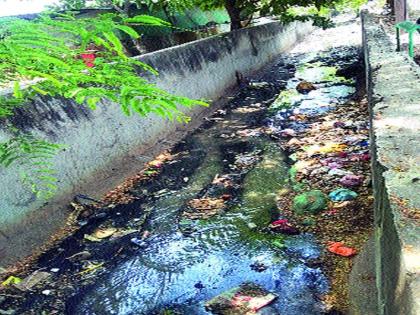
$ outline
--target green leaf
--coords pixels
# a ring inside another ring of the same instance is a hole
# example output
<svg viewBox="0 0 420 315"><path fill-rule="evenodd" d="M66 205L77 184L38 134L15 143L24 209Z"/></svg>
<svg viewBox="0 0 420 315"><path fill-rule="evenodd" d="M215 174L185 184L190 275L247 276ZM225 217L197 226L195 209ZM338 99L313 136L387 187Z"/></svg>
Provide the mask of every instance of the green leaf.
<svg viewBox="0 0 420 315"><path fill-rule="evenodd" d="M20 88L20 86L19 82L15 81L14 83L13 94L15 98L20 99L23 97L23 94Z"/></svg>
<svg viewBox="0 0 420 315"><path fill-rule="evenodd" d="M124 54L124 50L122 45L119 39L114 33L110 32L107 32L103 33L103 35L113 46L115 50L119 55L124 56L127 58Z"/></svg>
<svg viewBox="0 0 420 315"><path fill-rule="evenodd" d="M115 27L120 30L122 31L131 37L135 39L139 38L140 36L134 29L128 26L122 25L116 25Z"/></svg>
<svg viewBox="0 0 420 315"><path fill-rule="evenodd" d="M95 110L97 107L96 106L100 99L99 97L91 97L87 99L87 105L93 110Z"/></svg>
<svg viewBox="0 0 420 315"><path fill-rule="evenodd" d="M34 85L33 86L32 84L31 89L38 93L42 95L47 95L48 93L48 91L46 91Z"/></svg>
<svg viewBox="0 0 420 315"><path fill-rule="evenodd" d="M136 15L138 16L123 19L123 22L127 23L154 26L164 26L168 27L172 24L168 22L156 17L145 15Z"/></svg>

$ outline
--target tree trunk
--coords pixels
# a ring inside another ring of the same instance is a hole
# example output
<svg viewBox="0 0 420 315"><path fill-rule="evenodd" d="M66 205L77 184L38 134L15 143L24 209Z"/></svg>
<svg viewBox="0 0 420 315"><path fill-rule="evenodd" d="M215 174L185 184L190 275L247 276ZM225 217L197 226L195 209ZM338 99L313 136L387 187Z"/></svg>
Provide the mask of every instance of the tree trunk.
<svg viewBox="0 0 420 315"><path fill-rule="evenodd" d="M231 30L236 30L242 28L241 20L241 16L240 15L241 11L239 7L239 1L235 0L225 0L225 7L229 15L231 22Z"/></svg>

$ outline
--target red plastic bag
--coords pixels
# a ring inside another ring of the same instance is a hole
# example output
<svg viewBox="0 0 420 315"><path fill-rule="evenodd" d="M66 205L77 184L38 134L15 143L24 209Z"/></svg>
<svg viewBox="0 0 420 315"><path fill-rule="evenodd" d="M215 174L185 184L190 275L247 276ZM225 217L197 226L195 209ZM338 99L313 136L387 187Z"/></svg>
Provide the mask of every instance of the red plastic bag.
<svg viewBox="0 0 420 315"><path fill-rule="evenodd" d="M333 253L338 255L346 257L350 257L356 255L357 253L356 249L344 246L345 245L341 242L331 242L328 247L328 250Z"/></svg>

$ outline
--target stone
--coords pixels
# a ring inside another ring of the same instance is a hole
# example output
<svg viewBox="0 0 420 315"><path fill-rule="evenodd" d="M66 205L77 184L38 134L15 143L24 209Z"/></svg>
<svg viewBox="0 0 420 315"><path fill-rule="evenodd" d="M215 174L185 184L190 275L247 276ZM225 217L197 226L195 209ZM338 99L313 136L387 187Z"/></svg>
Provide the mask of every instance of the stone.
<svg viewBox="0 0 420 315"><path fill-rule="evenodd" d="M301 81L296 87L296 89L299 93L306 94L310 92L311 91L316 90L316 88L312 83L305 81Z"/></svg>

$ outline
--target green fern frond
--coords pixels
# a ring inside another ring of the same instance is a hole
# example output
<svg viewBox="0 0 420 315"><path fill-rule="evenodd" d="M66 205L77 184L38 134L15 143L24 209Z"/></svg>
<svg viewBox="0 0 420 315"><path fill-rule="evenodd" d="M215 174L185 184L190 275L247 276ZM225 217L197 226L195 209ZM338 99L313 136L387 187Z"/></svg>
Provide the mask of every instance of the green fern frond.
<svg viewBox="0 0 420 315"><path fill-rule="evenodd" d="M14 164L21 166L25 165L27 170L21 172L21 177L23 181L32 191L37 197L46 198L51 197L57 189L56 183L58 179L54 176L57 172L52 168L54 164L51 161L63 147L62 145L54 144L37 138L30 134L21 134L14 137L7 141L0 143L0 166L9 167Z"/></svg>

